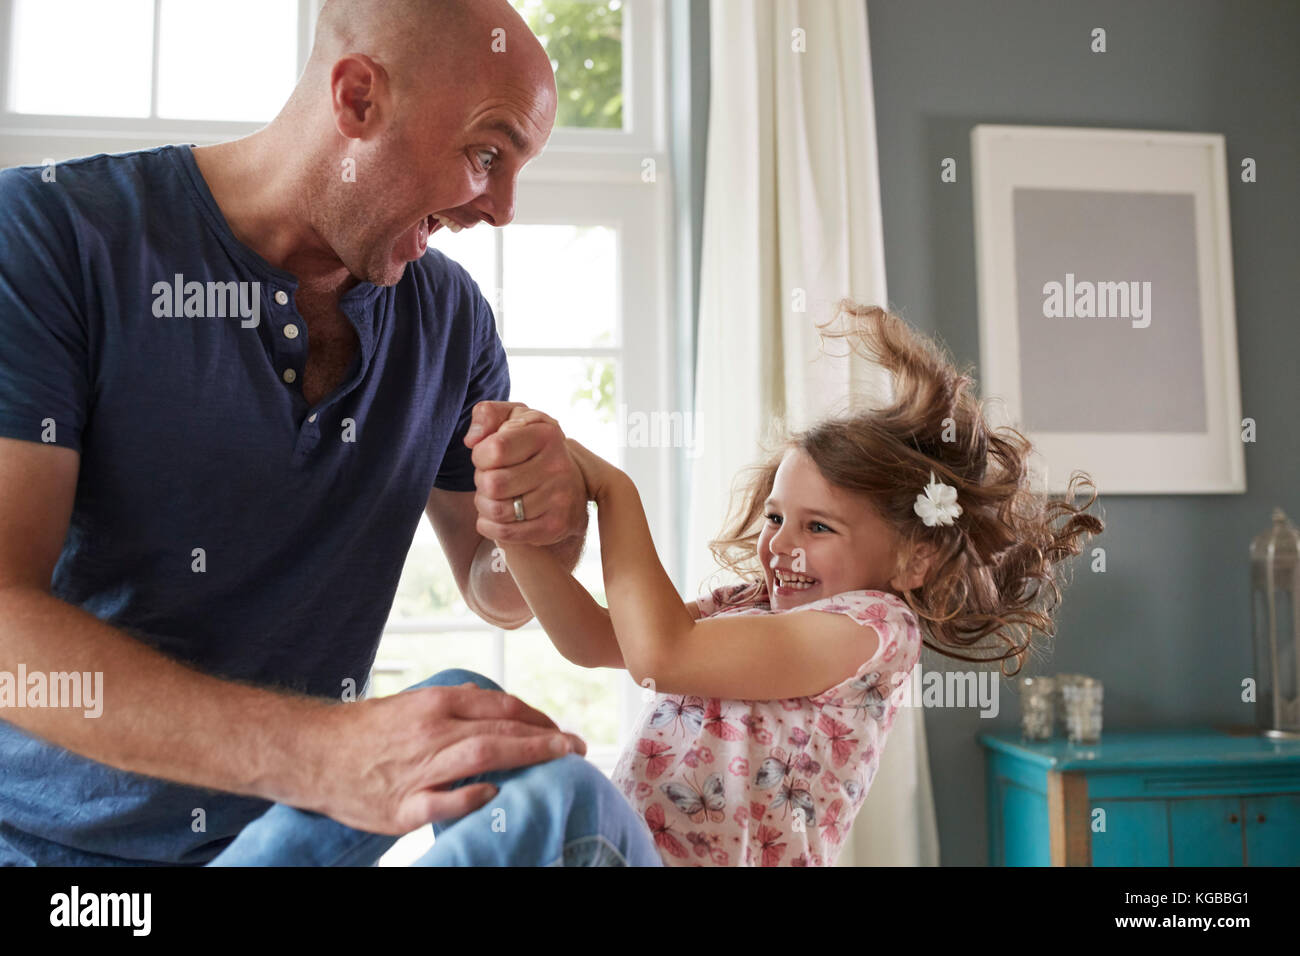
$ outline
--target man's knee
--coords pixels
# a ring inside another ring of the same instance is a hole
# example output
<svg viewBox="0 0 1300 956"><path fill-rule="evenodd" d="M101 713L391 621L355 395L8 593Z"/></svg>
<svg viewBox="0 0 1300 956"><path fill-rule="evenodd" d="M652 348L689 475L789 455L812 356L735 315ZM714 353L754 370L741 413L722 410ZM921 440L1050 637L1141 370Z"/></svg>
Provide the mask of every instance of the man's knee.
<svg viewBox="0 0 1300 956"><path fill-rule="evenodd" d="M423 681L405 689L409 690L433 686L457 686L470 681L482 689L502 691L501 687L489 678L476 672L460 668L451 668L439 672Z"/></svg>
<svg viewBox="0 0 1300 956"><path fill-rule="evenodd" d="M523 777L527 782L529 790L534 791L539 798L559 793L572 797L574 802L587 803L613 785L600 769L581 755L570 754L531 766Z"/></svg>

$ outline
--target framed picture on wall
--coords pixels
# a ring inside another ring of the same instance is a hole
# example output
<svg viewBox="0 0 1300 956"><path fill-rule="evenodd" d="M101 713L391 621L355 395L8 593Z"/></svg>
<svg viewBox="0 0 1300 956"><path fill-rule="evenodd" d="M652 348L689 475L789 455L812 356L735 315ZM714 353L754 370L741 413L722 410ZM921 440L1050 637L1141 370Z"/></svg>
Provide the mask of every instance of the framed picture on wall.
<svg viewBox="0 0 1300 956"><path fill-rule="evenodd" d="M1224 139L1222 135L1121 130L978 125L972 131L972 173L980 318L981 383L991 421L1019 428L1037 447L1031 467L1040 490L1063 492L1074 469L1088 471L1103 494L1242 493L1246 489Z"/></svg>

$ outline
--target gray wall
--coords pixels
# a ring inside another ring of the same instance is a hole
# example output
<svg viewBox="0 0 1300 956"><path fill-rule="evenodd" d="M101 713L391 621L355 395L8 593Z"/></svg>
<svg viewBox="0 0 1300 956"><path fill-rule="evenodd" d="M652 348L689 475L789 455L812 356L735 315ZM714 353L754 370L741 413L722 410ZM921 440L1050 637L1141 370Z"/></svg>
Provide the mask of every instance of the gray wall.
<svg viewBox="0 0 1300 956"><path fill-rule="evenodd" d="M960 362L979 361L969 133L975 123L1087 126L1223 133L1226 142L1243 415L1256 419L1259 441L1245 446L1248 492L1243 495L1108 496L1102 499L1107 572L1097 575L1079 558L1061 608L1053 654L1025 671L1089 673L1105 682L1105 728L1154 728L1251 723L1255 714L1240 699L1240 681L1252 671L1247 551L1251 536L1267 528L1275 504L1300 521L1300 374L1300 328L1295 305L1300 246L1300 122L1300 4L1290 0L867 0L878 129L888 285L891 302L914 325L943 339ZM983 759L977 733L1016 731L1019 703L1004 681L999 717L982 721L974 712L927 711L929 746L944 866L987 863ZM948 155L958 160L959 182L940 183L939 162ZM1258 183L1242 184L1236 172L1247 155L1258 161ZM1089 53L1089 32L1105 26L1109 53ZM944 659L927 653L926 669L942 667Z"/></svg>

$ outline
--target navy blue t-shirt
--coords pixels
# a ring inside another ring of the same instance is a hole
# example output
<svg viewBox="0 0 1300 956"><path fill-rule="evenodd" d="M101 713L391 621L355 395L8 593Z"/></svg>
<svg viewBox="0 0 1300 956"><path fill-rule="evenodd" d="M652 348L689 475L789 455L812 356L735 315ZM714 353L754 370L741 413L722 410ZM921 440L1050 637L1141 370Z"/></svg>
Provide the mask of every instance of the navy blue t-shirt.
<svg viewBox="0 0 1300 956"><path fill-rule="evenodd" d="M475 402L509 398L509 375L490 307L464 269L434 249L410 264L395 287L359 283L339 303L359 337L359 353L339 388L310 408L301 391L309 335L294 305L295 276L268 264L232 234L186 145L86 158L43 167L0 170L0 435L76 449L81 469L69 531L51 582L52 593L205 673L339 700L348 679L364 688L408 549L432 488L473 491L473 467L462 441ZM0 864L205 863L270 804L262 800L187 787L113 769L41 741L5 722L0 710ZM197 807L206 815L206 831L194 833Z"/></svg>

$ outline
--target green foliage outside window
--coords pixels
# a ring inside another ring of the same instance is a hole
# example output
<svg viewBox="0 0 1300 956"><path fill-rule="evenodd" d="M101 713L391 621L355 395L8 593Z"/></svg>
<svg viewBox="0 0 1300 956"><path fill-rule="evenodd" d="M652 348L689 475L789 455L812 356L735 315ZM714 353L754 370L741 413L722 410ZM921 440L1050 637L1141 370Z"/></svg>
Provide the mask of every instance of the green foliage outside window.
<svg viewBox="0 0 1300 956"><path fill-rule="evenodd" d="M621 129L623 125L622 39L623 21L621 0L512 0L513 5L545 47L555 72L559 98L556 127L572 127Z"/></svg>

